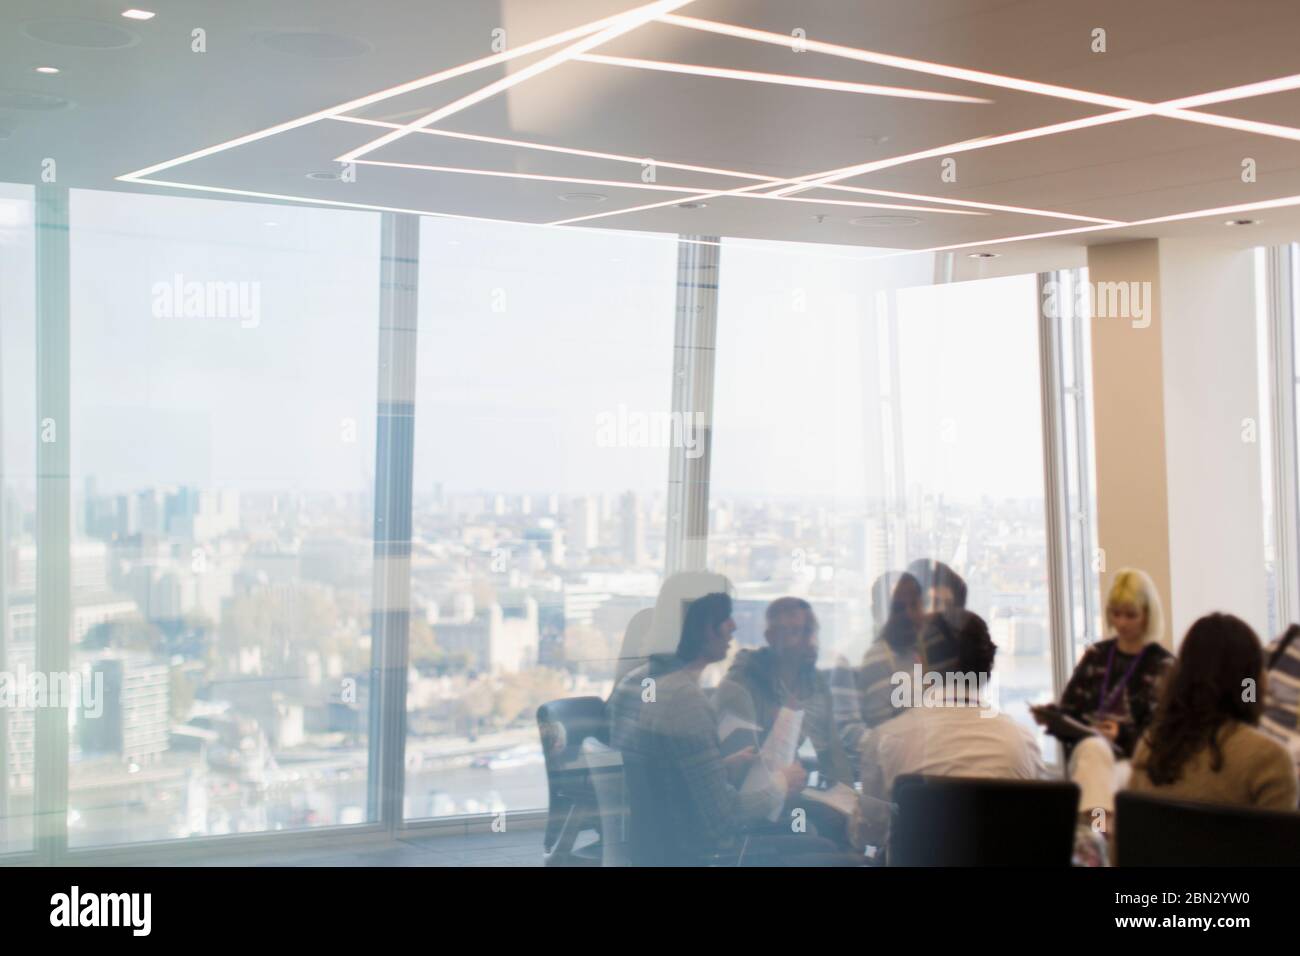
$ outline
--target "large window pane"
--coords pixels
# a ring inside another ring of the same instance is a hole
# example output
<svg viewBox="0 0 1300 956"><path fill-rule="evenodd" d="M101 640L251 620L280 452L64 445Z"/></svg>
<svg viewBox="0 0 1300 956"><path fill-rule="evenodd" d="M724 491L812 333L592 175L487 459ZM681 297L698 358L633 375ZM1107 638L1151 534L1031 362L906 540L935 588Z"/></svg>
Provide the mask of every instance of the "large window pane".
<svg viewBox="0 0 1300 956"><path fill-rule="evenodd" d="M424 219L421 225L420 313L414 485L411 657L407 718L405 815L410 818L544 808L548 800L535 711L540 704L560 697L608 696L624 631L635 611L654 604L663 566L668 450L656 425L668 413L671 399L676 244L668 238Z"/></svg>
<svg viewBox="0 0 1300 956"><path fill-rule="evenodd" d="M27 561L34 559L36 414L35 409L35 273L32 186L0 184L0 671L14 679L35 669L35 614L34 581L28 577ZM32 846L31 818L35 756L35 720L30 700L6 699L0 712L0 853L28 849Z"/></svg>
<svg viewBox="0 0 1300 956"><path fill-rule="evenodd" d="M738 647L762 644L763 609L774 598L790 593L810 600L821 623L820 667L859 663L882 623L888 607L872 600L872 584L920 559L942 560L968 583L967 607L987 620L999 650L995 672L1000 707L1032 728L1025 702L1052 697L1035 276L931 286L931 260L922 256L871 258L872 250L724 242L721 285L710 564L737 583Z"/></svg>
<svg viewBox="0 0 1300 956"><path fill-rule="evenodd" d="M365 819L367 756L364 704L369 652L379 242L378 215L74 190L71 203L73 477L72 660L101 700L70 712L69 844L75 846L359 822Z"/></svg>
<svg viewBox="0 0 1300 956"><path fill-rule="evenodd" d="M969 584L967 607L984 617L999 648L995 670L1001 709L1037 731L1025 705L1053 697L1049 621L1037 324L1037 277L1027 275L902 290L898 295L900 376L908 518L908 560L932 557L951 565Z"/></svg>

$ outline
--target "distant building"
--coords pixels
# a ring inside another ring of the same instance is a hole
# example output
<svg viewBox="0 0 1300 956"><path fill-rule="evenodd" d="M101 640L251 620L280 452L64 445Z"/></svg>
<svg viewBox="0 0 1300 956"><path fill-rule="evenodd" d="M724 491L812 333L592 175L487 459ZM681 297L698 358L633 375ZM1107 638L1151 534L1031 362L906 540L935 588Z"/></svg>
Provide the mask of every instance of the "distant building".
<svg viewBox="0 0 1300 956"><path fill-rule="evenodd" d="M439 622L435 627L435 639L438 646L448 653L465 653L469 655L472 667L478 671L493 674L513 673L527 669L537 664L540 639L538 605L533 598L525 598L522 607L506 611L499 603L477 613L468 621Z"/></svg>
<svg viewBox="0 0 1300 956"><path fill-rule="evenodd" d="M169 667L145 656L113 651L97 655L88 663L90 686L100 695L95 705L103 710L96 716L83 705L78 716L79 736L82 749L87 753L118 754L126 761L145 763L153 760L168 749L170 730L170 705Z"/></svg>
<svg viewBox="0 0 1300 956"><path fill-rule="evenodd" d="M621 498L620 517L620 544L623 561L629 566L636 567L646 563L646 528L645 517L636 493L629 491Z"/></svg>
<svg viewBox="0 0 1300 956"><path fill-rule="evenodd" d="M567 518L568 541L570 546L579 551L585 552L596 548L599 543L599 512L597 499L586 496L571 498L568 503Z"/></svg>

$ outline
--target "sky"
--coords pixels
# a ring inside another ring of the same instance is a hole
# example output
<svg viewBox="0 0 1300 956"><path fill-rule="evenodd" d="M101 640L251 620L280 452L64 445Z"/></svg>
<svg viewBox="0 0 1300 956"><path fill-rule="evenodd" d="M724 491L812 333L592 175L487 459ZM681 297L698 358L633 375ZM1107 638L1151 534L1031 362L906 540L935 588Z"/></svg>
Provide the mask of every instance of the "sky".
<svg viewBox="0 0 1300 956"><path fill-rule="evenodd" d="M91 475L106 492L174 483L243 490L365 491L373 476L377 379L380 216L368 212L73 190L71 211L73 460L74 488ZM880 493L882 470L877 316L890 309L897 317L906 481L959 498L1042 496L1034 282L1029 276L930 287L930 258L914 256L865 261L881 250L723 240L717 347L713 487L721 495L826 496L847 500ZM669 471L667 448L639 447L632 432L611 448L598 428L603 418L667 413L671 403L676 247L671 236L566 230L427 218L421 224L415 488L516 493L661 492ZM34 456L30 216L26 187L0 188L0 278L7 470L18 475ZM242 283L258 314L199 315L169 293L190 283Z"/></svg>

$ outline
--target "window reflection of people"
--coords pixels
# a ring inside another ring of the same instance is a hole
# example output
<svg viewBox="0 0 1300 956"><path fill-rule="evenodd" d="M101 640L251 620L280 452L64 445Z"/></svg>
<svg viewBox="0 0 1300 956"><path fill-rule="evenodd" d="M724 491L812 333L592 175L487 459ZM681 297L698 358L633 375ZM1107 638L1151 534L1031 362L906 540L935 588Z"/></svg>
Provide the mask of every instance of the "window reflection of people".
<svg viewBox="0 0 1300 956"><path fill-rule="evenodd" d="M1258 729L1263 707L1258 693L1246 693L1244 687L1259 688L1264 681L1262 648L1255 632L1236 616L1215 613L1201 618L1191 626L1180 646L1177 663L1166 684L1157 715L1136 749L1129 788L1170 798L1294 811L1297 805L1297 770L1287 748Z"/></svg>
<svg viewBox="0 0 1300 956"><path fill-rule="evenodd" d="M893 581L892 595L886 591L883 603L888 602L888 614L859 667L837 667L832 676L836 727L842 745L854 767L860 758L862 741L870 729L901 712L891 702L892 677L898 671L910 671L917 658L917 637L924 618L924 594L919 580L910 573L902 572L882 576L873 588L875 598Z"/></svg>
<svg viewBox="0 0 1300 956"><path fill-rule="evenodd" d="M719 746L717 714L699 683L703 668L725 658L736 626L731 616L731 598L715 592L689 604L675 655L657 655L622 679L611 700L613 743L623 753L631 802L631 855L636 862L680 865L707 862L720 852L738 849L743 826L768 820L806 783L806 771L796 763L773 772L761 787L743 791L729 783L728 771L737 772L756 758L753 748L734 754L725 762Z"/></svg>
<svg viewBox="0 0 1300 956"><path fill-rule="evenodd" d="M739 651L715 695L722 728L735 727L722 741L723 753L732 753L749 745L762 746L783 707L802 712L801 736L808 740L816 752L818 772L827 782L853 784L852 768L835 732L828 676L817 670L819 624L810 604L801 598L783 597L771 603L766 610L765 647Z"/></svg>
<svg viewBox="0 0 1300 956"><path fill-rule="evenodd" d="M1035 735L1008 715L992 711L982 695L992 673L997 648L982 617L960 609L928 617L922 633L953 644L957 654L955 670L946 674L942 699L928 699L873 729L864 741L861 768L862 790L854 842L880 846L884 841L894 780L905 774L1016 779L1042 779L1046 774Z"/></svg>
<svg viewBox="0 0 1300 956"><path fill-rule="evenodd" d="M1097 809L1113 811L1114 793L1128 781L1131 758L1138 741L1154 715L1160 681L1172 661L1172 655L1158 643L1164 629L1160 598L1150 577L1136 568L1117 571L1106 601L1106 618L1112 636L1087 647L1057 705L1031 708L1036 720L1062 739L1069 752L1069 776L1081 787L1080 813L1090 817Z"/></svg>
<svg viewBox="0 0 1300 956"><path fill-rule="evenodd" d="M925 610L930 613L942 613L956 609L965 609L968 591L966 583L949 565L935 559L923 558L912 562L906 570L922 584Z"/></svg>
<svg viewBox="0 0 1300 956"><path fill-rule="evenodd" d="M968 591L966 582L952 567L940 561L926 558L912 562L908 570L921 584L923 592L923 609L928 614L942 614L966 609ZM918 657L924 671L941 673L953 669L956 663L957 651L955 644L940 632L930 628L922 635L917 644Z"/></svg>
<svg viewBox="0 0 1300 956"><path fill-rule="evenodd" d="M732 593L732 583L723 575L707 571L685 571L672 574L663 581L653 610L643 609L635 614L628 624L616 666L615 686L633 670L644 665L655 655L674 657L677 644L681 636L685 610L691 601L710 593Z"/></svg>

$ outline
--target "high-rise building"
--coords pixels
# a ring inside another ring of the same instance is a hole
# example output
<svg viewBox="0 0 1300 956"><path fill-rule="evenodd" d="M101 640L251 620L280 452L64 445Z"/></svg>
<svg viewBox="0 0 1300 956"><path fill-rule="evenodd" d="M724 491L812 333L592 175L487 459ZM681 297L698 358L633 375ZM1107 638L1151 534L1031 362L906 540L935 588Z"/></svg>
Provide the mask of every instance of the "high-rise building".
<svg viewBox="0 0 1300 956"><path fill-rule="evenodd" d="M83 703L78 718L81 746L86 753L119 754L125 762L149 762L167 750L169 738L169 670L166 664L155 662L146 656L109 650L91 660L88 669L92 692L99 697L88 707Z"/></svg>
<svg viewBox="0 0 1300 956"><path fill-rule="evenodd" d="M589 496L579 496L569 500L567 518L568 543L574 550L585 552L593 549L599 545L599 517L597 500Z"/></svg>
<svg viewBox="0 0 1300 956"><path fill-rule="evenodd" d="M623 561L630 566L638 566L646 562L646 530L645 517L636 494L630 491L622 496L620 514L621 529L620 542Z"/></svg>

